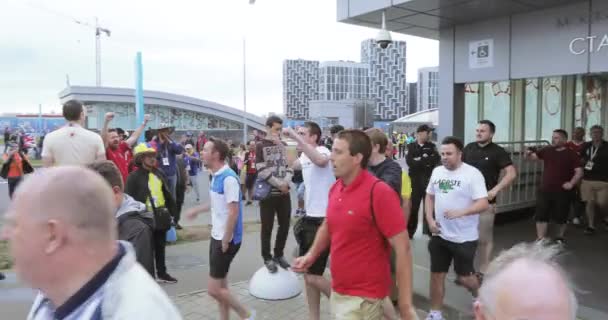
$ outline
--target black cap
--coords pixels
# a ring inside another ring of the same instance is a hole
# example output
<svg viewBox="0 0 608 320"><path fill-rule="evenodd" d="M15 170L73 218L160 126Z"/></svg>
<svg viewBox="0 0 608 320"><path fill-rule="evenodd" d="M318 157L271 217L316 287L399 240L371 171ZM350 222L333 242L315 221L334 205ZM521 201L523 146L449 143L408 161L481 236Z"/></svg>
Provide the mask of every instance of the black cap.
<svg viewBox="0 0 608 320"><path fill-rule="evenodd" d="M429 132L433 131L433 128L432 128L425 124L418 126L416 133L421 132Z"/></svg>

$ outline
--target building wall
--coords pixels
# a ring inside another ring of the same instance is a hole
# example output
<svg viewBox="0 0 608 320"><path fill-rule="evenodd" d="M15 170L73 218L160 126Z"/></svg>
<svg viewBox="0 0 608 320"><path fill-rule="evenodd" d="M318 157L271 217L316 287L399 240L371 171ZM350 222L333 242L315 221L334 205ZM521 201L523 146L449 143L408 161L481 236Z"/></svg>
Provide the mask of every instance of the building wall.
<svg viewBox="0 0 608 320"><path fill-rule="evenodd" d="M318 100L319 61L315 61L303 60L299 59L297 60L285 60L283 63L283 109L284 113L288 118L295 119L305 119L309 117L308 105L310 100Z"/></svg>
<svg viewBox="0 0 608 320"><path fill-rule="evenodd" d="M310 119L316 122L323 127L327 127L337 123L347 128L351 128L354 127L355 117L353 110L354 104L353 102L337 101L310 101Z"/></svg>
<svg viewBox="0 0 608 320"><path fill-rule="evenodd" d="M436 108L438 108L439 104L439 72L438 67L432 67L430 68L423 68L419 69L418 74L418 85L417 89L418 91L417 95L418 101L417 106L417 110L420 111Z"/></svg>
<svg viewBox="0 0 608 320"><path fill-rule="evenodd" d="M418 94L417 83L409 83L408 86L408 97L409 101L408 110L408 114L412 114L417 112L419 110L418 107Z"/></svg>
<svg viewBox="0 0 608 320"><path fill-rule="evenodd" d="M402 41L395 41L386 49L380 49L372 38L361 42L361 62L369 65L370 71L370 98L374 99L377 104L376 117L383 120L393 120L408 114L407 105L407 93L408 89L406 83L406 42Z"/></svg>
<svg viewBox="0 0 608 320"><path fill-rule="evenodd" d="M368 88L369 80L369 68L367 64L352 62L346 62L338 61L336 62L321 62L319 70L319 100L336 101L347 99L360 99L367 98L369 92Z"/></svg>

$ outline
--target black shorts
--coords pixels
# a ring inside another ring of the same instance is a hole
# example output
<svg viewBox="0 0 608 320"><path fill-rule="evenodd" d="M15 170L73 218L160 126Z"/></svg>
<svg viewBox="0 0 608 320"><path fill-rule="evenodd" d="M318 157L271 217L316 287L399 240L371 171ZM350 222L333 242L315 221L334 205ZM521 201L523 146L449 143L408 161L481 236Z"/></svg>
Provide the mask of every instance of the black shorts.
<svg viewBox="0 0 608 320"><path fill-rule="evenodd" d="M302 217L294 227L294 234L299 246L299 256L305 255L311 247L314 241L317 231L323 222L324 218ZM329 254L329 248L321 253L314 263L309 268L307 272L309 274L322 276L323 275L327 265Z"/></svg>
<svg viewBox="0 0 608 320"><path fill-rule="evenodd" d="M236 255L240 248L241 243L238 244L230 243L228 249L225 253L222 250L222 241L211 238L211 241L209 247L210 275L213 279L224 279L227 275L232 261Z"/></svg>
<svg viewBox="0 0 608 320"><path fill-rule="evenodd" d="M245 183L246 189L251 189L253 186L257 177L257 173L248 173L246 174Z"/></svg>
<svg viewBox="0 0 608 320"><path fill-rule="evenodd" d="M428 246L431 258L431 273L447 273L453 260L454 262L454 269L457 275L462 276L469 276L475 272L474 266L474 262L477 246L477 241L472 241L461 243L450 242L438 236L432 236Z"/></svg>
<svg viewBox="0 0 608 320"><path fill-rule="evenodd" d="M549 192L539 191L537 194L537 209L535 218L537 222L546 222L544 223L552 222L558 224L566 224L568 217L572 200L574 199L574 194L570 191Z"/></svg>

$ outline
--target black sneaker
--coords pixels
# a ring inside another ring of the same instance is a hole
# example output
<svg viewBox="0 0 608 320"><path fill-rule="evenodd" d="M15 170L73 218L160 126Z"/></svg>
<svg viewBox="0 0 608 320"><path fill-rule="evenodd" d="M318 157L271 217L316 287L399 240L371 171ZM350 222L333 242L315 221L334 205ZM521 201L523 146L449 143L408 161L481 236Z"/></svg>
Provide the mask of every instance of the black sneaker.
<svg viewBox="0 0 608 320"><path fill-rule="evenodd" d="M264 263L269 272L272 274L276 273L278 270L277 266L274 260L272 259L268 259L270 260L265 260Z"/></svg>
<svg viewBox="0 0 608 320"><path fill-rule="evenodd" d="M177 230L182 230L183 228L178 222L175 227Z"/></svg>
<svg viewBox="0 0 608 320"><path fill-rule="evenodd" d="M246 204L246 206L252 205L252 201L247 201Z"/></svg>
<svg viewBox="0 0 608 320"><path fill-rule="evenodd" d="M277 264L282 268L286 270L289 268L290 268L290 264L286 261L284 257L275 257L274 259Z"/></svg>
<svg viewBox="0 0 608 320"><path fill-rule="evenodd" d="M0 272L0 280L4 280L6 278L4 274Z"/></svg>
<svg viewBox="0 0 608 320"><path fill-rule="evenodd" d="M563 238L555 238L554 240L555 244L556 244L563 247L566 245L565 239Z"/></svg>
<svg viewBox="0 0 608 320"><path fill-rule="evenodd" d="M162 275L158 275L157 279L159 282L166 283L172 283L170 284L176 283L179 281L167 273L166 273Z"/></svg>
<svg viewBox="0 0 608 320"><path fill-rule="evenodd" d="M594 235L595 233L595 228L588 227L584 230L584 234L589 235Z"/></svg>

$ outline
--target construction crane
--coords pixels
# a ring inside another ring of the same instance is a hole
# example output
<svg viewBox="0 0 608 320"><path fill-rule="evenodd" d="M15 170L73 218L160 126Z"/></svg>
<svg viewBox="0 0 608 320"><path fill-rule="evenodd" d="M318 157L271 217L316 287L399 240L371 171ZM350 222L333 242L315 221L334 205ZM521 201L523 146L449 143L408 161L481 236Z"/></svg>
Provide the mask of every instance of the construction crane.
<svg viewBox="0 0 608 320"><path fill-rule="evenodd" d="M111 32L109 29L101 27L97 17L95 17L95 25L91 25L90 23L76 19L73 19L75 23L88 27L95 29L95 38L96 42L95 49L96 75L96 86L101 86L101 37L104 33L107 37L111 37Z"/></svg>

